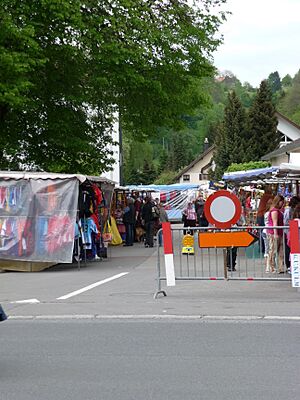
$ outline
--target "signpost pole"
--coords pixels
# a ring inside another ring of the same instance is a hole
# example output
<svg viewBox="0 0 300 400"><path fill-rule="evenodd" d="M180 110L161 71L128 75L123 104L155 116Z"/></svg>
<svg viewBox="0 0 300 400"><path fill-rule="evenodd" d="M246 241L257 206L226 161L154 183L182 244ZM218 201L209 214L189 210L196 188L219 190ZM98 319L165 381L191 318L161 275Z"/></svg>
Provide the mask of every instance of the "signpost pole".
<svg viewBox="0 0 300 400"><path fill-rule="evenodd" d="M228 276L227 263L227 248L223 248L223 254L224 270L224 279L227 280L228 280Z"/></svg>

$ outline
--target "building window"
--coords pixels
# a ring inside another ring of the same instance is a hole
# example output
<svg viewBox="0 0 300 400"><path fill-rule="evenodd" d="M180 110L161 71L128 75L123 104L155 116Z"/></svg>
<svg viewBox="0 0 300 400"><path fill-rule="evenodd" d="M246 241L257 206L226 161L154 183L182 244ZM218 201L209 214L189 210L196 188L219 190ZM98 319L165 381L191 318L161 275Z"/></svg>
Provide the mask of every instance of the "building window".
<svg viewBox="0 0 300 400"><path fill-rule="evenodd" d="M199 180L208 180L209 178L208 179L208 174L204 173L200 174L199 175Z"/></svg>
<svg viewBox="0 0 300 400"><path fill-rule="evenodd" d="M185 174L184 176L183 174L183 181L190 181L190 175L189 174Z"/></svg>

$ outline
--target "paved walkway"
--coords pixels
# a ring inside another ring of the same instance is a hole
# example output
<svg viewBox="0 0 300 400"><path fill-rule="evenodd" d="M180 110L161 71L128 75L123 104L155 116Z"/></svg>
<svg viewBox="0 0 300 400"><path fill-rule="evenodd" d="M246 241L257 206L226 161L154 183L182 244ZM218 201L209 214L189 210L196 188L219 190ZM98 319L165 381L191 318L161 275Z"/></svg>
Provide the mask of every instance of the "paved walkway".
<svg viewBox="0 0 300 400"><path fill-rule="evenodd" d="M57 316L91 318L123 316L132 318L143 316L149 318L159 317L164 318L184 317L199 318L234 318L295 317L300 319L300 293L291 286L291 281L177 281L175 287L166 288L167 296L154 300L153 296L157 287L156 278L157 274L156 269L157 254L155 249L145 249L142 244L136 244L132 247L112 247L111 252L111 258L107 260L89 263L78 271L76 266L60 265L38 273L19 273L9 272L0 274L0 301L11 316L31 318L31 317L50 318ZM94 287L70 298L59 299L68 294L120 274L121 277ZM39 300L37 304L25 304L12 302L33 299Z"/></svg>

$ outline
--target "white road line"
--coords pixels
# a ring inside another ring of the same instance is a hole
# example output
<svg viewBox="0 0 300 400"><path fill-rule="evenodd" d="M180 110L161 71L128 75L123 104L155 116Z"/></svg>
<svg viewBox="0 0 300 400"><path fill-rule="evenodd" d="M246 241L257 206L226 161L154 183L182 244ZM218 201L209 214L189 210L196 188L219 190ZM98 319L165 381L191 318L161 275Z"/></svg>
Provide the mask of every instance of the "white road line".
<svg viewBox="0 0 300 400"><path fill-rule="evenodd" d="M41 302L37 299L28 299L26 300L22 300L9 302L12 304L36 304Z"/></svg>
<svg viewBox="0 0 300 400"><path fill-rule="evenodd" d="M125 272L113 276L109 278L102 280L78 290L75 291L60 297L56 299L59 300L64 300L75 296L89 290L94 288L98 286L114 280L119 278L128 274L130 272Z"/></svg>

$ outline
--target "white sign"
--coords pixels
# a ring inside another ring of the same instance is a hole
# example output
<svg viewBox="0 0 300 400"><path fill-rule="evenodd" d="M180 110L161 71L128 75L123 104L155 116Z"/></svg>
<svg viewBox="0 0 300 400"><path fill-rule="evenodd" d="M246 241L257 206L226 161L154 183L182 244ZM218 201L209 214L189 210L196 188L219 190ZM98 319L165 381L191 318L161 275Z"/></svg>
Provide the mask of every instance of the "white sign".
<svg viewBox="0 0 300 400"><path fill-rule="evenodd" d="M300 288L300 254L292 254L291 252L291 267L292 283L292 287Z"/></svg>

